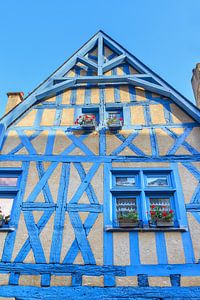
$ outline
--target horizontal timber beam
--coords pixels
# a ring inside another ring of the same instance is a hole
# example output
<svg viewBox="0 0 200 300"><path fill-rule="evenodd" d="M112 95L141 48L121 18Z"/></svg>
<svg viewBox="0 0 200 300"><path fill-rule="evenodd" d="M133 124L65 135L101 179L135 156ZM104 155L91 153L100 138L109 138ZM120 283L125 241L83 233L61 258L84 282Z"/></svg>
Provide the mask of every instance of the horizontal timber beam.
<svg viewBox="0 0 200 300"><path fill-rule="evenodd" d="M168 156L155 157L129 156L100 156L90 155L86 156L54 155L0 155L0 161L46 161L59 162L57 161L64 162L98 162L102 163L115 162L185 162L200 161L200 155L186 155L172 156L174 155Z"/></svg>

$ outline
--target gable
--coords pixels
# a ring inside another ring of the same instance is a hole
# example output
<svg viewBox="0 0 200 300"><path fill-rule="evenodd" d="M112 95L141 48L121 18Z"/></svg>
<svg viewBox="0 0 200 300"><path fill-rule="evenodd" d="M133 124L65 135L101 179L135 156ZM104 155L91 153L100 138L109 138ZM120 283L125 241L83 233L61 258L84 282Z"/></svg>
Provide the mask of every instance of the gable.
<svg viewBox="0 0 200 300"><path fill-rule="evenodd" d="M82 47L73 55L57 70L37 88L19 105L13 110L2 118L1 122L5 128L11 124L38 101L50 101L49 98L54 98L60 94L65 94L64 98L67 104L99 104L99 98L91 96L95 90L95 84L105 85L105 93L111 94L107 102L132 102L137 95L138 87L152 93L159 94L161 98L165 97L169 98L177 105L198 122L200 121L200 114L199 109L185 98L162 79L120 45L107 35L101 31L96 34ZM115 88L107 87L107 84L111 85L116 84ZM82 86L87 86L83 92Z"/></svg>

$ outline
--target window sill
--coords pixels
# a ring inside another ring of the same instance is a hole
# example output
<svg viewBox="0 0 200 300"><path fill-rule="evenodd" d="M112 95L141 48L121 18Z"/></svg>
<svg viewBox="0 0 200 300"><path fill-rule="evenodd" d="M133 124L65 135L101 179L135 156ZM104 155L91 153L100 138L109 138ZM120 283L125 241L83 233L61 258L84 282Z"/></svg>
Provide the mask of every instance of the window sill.
<svg viewBox="0 0 200 300"><path fill-rule="evenodd" d="M186 227L161 227L153 228L149 227L147 228L143 228L137 227L139 228L128 227L124 228L120 227L105 227L105 231L110 232L162 232L160 231L169 232L184 232L188 231L188 228Z"/></svg>
<svg viewBox="0 0 200 300"><path fill-rule="evenodd" d="M15 231L15 227L3 226L4 227L0 227L0 232L11 232Z"/></svg>

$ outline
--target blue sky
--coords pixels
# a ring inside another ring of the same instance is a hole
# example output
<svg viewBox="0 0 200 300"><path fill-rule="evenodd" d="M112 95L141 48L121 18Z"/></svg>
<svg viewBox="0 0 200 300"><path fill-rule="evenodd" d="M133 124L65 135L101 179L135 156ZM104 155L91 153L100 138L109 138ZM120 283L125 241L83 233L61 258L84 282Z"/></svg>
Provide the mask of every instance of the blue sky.
<svg viewBox="0 0 200 300"><path fill-rule="evenodd" d="M196 0L78 0L9 0L5 1L1 0L0 6L0 116L4 113L5 105L7 98L6 93L12 91L23 91L26 95L48 76L96 32L101 29L122 45L172 85L190 100L194 101L190 80L192 75L192 70L198 61L200 63L200 27L199 23L200 1Z"/></svg>

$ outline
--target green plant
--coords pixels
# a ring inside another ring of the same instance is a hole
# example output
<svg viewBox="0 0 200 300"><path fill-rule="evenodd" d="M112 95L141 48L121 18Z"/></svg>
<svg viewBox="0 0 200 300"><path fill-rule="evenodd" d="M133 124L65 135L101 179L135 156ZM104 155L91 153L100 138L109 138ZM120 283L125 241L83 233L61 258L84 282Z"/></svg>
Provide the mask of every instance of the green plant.
<svg viewBox="0 0 200 300"><path fill-rule="evenodd" d="M108 126L113 125L120 125L118 124L122 125L123 121L123 119L122 118L113 117L111 118L110 118L107 120L107 124Z"/></svg>
<svg viewBox="0 0 200 300"><path fill-rule="evenodd" d="M130 211L132 212L124 213L125 214L121 213L118 215L118 220L121 221L119 220L124 220L128 221L128 220L133 222L137 222L138 220L138 213L135 211Z"/></svg>
<svg viewBox="0 0 200 300"><path fill-rule="evenodd" d="M80 116L76 119L75 124L78 125L94 124L95 124L95 116L93 115L88 114L84 114Z"/></svg>
<svg viewBox="0 0 200 300"><path fill-rule="evenodd" d="M171 222L173 219L174 215L174 211L171 209L165 207L167 206L151 205L150 208L150 213L151 221L155 222L158 221Z"/></svg>

